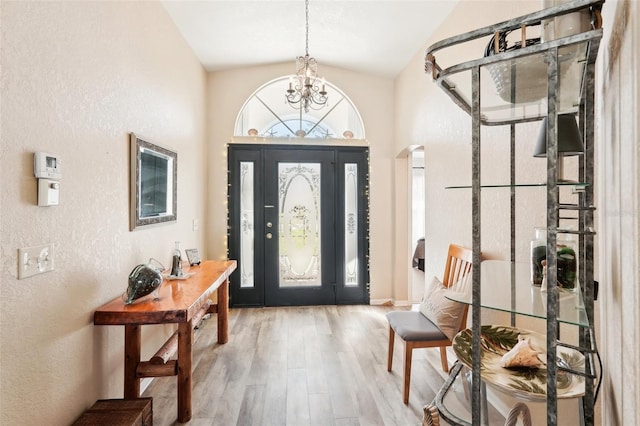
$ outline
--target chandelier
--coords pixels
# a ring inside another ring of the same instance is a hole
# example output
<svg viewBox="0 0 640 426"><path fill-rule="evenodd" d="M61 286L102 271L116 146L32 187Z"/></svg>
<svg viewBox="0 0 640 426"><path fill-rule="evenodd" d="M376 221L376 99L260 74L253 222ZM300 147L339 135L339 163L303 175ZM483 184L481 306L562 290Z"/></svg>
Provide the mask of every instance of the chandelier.
<svg viewBox="0 0 640 426"><path fill-rule="evenodd" d="M294 108L300 108L307 112L311 109L320 109L326 105L327 101L327 94L324 79L318 85L317 72L317 62L315 58L309 56L309 0L305 0L306 26L306 33L305 56L300 56L296 58L296 75L290 77L286 96L286 102Z"/></svg>

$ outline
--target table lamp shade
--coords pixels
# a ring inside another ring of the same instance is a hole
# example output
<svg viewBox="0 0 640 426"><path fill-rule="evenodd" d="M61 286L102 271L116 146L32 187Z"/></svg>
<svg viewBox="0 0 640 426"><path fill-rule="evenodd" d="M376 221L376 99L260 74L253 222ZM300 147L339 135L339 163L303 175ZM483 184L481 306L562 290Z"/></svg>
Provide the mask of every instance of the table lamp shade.
<svg viewBox="0 0 640 426"><path fill-rule="evenodd" d="M561 114L557 116L558 136L558 156L569 156L582 154L584 151L581 134L577 124L574 114ZM546 157L547 145L547 116L542 120L542 124L534 152L534 157Z"/></svg>

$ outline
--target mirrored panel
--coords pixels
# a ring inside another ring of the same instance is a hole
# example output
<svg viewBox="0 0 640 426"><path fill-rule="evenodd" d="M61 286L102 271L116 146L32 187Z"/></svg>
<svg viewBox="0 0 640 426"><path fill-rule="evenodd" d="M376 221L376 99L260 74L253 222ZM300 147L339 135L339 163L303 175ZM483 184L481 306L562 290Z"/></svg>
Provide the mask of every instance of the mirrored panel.
<svg viewBox="0 0 640 426"><path fill-rule="evenodd" d="M139 228L161 224L177 220L177 153L167 148L152 143L131 132L130 141L131 161L130 182L131 186L130 229L134 230Z"/></svg>

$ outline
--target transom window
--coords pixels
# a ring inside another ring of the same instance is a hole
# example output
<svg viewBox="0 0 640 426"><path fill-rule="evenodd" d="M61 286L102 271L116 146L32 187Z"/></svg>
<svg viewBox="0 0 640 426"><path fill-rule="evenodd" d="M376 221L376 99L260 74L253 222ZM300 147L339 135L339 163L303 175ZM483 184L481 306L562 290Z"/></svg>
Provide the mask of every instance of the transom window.
<svg viewBox="0 0 640 426"><path fill-rule="evenodd" d="M365 139L364 129L360 115L350 99L339 89L328 81L325 82L328 99L327 105L318 110L312 109L305 113L299 104L293 107L285 101L285 96L289 83L290 76L283 76L265 84L253 93L245 103L237 117L233 136L253 136L273 138L295 138L293 137L320 139Z"/></svg>

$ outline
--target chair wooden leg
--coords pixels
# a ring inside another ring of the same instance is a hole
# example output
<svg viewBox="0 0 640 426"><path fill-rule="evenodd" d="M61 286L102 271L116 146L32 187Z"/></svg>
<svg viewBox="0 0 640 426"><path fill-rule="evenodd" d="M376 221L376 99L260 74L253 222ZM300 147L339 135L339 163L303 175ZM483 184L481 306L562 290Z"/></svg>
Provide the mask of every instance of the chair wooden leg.
<svg viewBox="0 0 640 426"><path fill-rule="evenodd" d="M409 397L410 381L411 371L412 355L413 345L409 342L405 342L405 349L404 372L404 380L403 399L404 405L408 404Z"/></svg>
<svg viewBox="0 0 640 426"><path fill-rule="evenodd" d="M388 358L388 364L387 368L389 373L392 369L392 365L394 346L394 341L395 333L392 327L389 327L389 337Z"/></svg>
<svg viewBox="0 0 640 426"><path fill-rule="evenodd" d="M449 372L447 356L446 351L446 347L442 346L441 348L440 346L441 361L442 367L444 372L448 373Z"/></svg>

